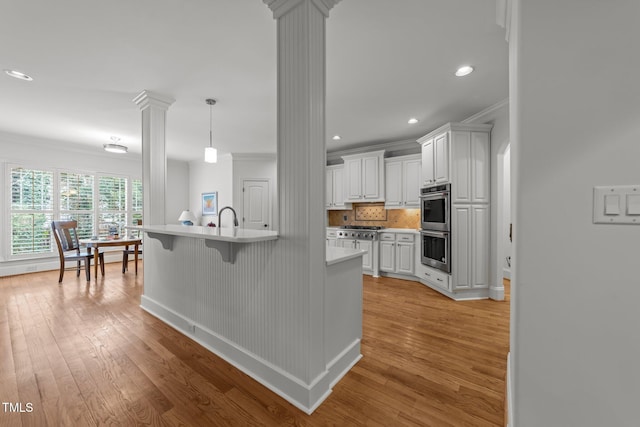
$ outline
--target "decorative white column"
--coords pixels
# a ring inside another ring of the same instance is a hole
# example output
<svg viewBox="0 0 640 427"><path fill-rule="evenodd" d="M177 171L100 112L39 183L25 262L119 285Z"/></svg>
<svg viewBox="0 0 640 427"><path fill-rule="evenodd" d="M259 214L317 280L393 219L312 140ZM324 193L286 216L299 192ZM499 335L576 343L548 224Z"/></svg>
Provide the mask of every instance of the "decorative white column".
<svg viewBox="0 0 640 427"><path fill-rule="evenodd" d="M132 100L138 105L142 112L142 141L143 175L142 179L143 187L143 224L152 225L166 225L165 211L166 171L167 167L166 154L166 112L174 100L168 97L144 90Z"/></svg>
<svg viewBox="0 0 640 427"><path fill-rule="evenodd" d="M263 0L272 11L277 22L278 122L277 160L278 172L279 230L281 236L277 243L278 254L282 263L278 279L296 286L296 294L293 303L298 304L306 317L300 320L300 328L306 331L300 343L304 350L298 355L306 359L305 371L301 378L307 383L314 383L327 368L324 353L324 299L326 267L325 242L326 213L324 204L326 153L325 130L325 22L330 10L340 0Z"/></svg>

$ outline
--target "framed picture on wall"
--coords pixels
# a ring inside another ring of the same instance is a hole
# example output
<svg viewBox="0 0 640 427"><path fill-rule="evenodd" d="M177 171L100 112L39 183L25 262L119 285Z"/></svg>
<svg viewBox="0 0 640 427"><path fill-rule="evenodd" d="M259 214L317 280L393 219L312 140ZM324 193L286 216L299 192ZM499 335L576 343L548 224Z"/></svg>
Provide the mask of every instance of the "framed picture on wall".
<svg viewBox="0 0 640 427"><path fill-rule="evenodd" d="M206 193L202 193L202 214L203 216L207 215L208 216L212 215L217 216L218 208L218 198L217 192L208 192Z"/></svg>

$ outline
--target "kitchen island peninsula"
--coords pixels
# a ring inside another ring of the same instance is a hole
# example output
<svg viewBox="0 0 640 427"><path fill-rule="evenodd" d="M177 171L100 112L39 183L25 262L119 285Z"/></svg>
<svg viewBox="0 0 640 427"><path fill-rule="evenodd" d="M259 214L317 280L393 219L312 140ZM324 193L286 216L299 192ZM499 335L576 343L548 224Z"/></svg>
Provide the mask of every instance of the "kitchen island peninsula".
<svg viewBox="0 0 640 427"><path fill-rule="evenodd" d="M329 248L326 253L324 289L317 294L322 296L312 304L322 310L322 327L310 329L308 322L314 322L298 301L306 299L304 290L282 280L282 272L291 268L295 258L283 256L277 247L295 240L271 231L244 229L173 225L147 225L134 227L145 232L144 293L141 298L141 307L226 360L309 414L328 396L333 385L361 358L360 345L362 334L362 257L366 251L343 248ZM304 367L303 361L308 355L309 330L318 331L315 338L324 341L322 358L325 367L322 373L309 382L296 372Z"/></svg>

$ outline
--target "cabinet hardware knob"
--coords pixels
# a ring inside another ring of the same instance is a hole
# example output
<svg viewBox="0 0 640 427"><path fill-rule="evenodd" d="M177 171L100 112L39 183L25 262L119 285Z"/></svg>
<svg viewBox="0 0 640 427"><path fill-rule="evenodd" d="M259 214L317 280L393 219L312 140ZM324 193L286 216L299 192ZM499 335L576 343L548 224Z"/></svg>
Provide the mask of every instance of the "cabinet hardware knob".
<svg viewBox="0 0 640 427"><path fill-rule="evenodd" d="M441 278L437 278L438 281L442 282L443 280Z"/></svg>

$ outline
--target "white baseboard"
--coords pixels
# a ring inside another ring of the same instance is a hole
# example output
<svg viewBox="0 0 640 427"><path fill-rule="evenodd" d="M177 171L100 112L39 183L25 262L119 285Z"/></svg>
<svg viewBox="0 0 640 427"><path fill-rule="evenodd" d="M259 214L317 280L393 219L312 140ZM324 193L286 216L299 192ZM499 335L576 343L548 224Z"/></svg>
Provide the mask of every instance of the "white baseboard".
<svg viewBox="0 0 640 427"><path fill-rule="evenodd" d="M59 262L58 258L45 258L43 259L35 259L19 261L9 261L0 263L0 277L17 275L37 272L59 270ZM118 262L122 262L122 253L119 251L112 251L110 252L105 252L105 263ZM71 267L73 263L68 263L66 267ZM133 257L129 257L130 261L133 261ZM140 255L139 259L143 259L142 255Z"/></svg>
<svg viewBox="0 0 640 427"><path fill-rule="evenodd" d="M458 293L453 293L433 285L428 282L424 280L420 279L418 283L420 283L456 301L480 300L489 298L489 290L486 288L470 290L462 291Z"/></svg>
<svg viewBox="0 0 640 427"><path fill-rule="evenodd" d="M508 268L503 268L503 277L510 280L511 278L511 270Z"/></svg>
<svg viewBox="0 0 640 427"><path fill-rule="evenodd" d="M161 320L181 333L195 341L268 388L307 414L311 414L330 394L334 385L361 359L360 348L360 338L354 341L338 355L335 359L328 363L326 370L308 384L285 371L203 326L196 323L162 304L143 295L141 299L141 308Z"/></svg>
<svg viewBox="0 0 640 427"><path fill-rule="evenodd" d="M511 353L509 352L507 356L507 368L506 381L507 403L506 413L507 417L507 427L512 427L514 426L512 414L513 406L513 400L512 402L513 397L511 377Z"/></svg>

